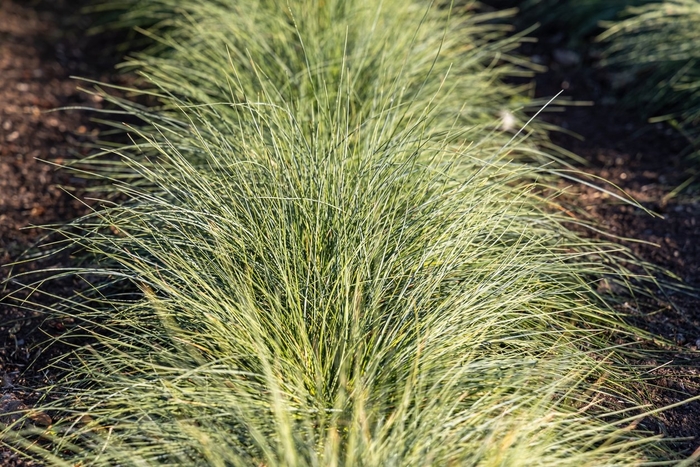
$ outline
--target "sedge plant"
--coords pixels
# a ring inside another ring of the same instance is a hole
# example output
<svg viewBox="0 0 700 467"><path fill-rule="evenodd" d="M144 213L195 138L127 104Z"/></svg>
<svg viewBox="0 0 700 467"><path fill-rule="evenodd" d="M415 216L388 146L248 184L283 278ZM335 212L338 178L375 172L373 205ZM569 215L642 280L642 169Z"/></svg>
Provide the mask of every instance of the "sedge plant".
<svg viewBox="0 0 700 467"><path fill-rule="evenodd" d="M499 147L512 137L547 100L532 98L532 85L523 79L542 69L515 53L524 37L505 22L516 10L480 12L473 0L455 9L448 3L429 6L432 2L382 2L378 5L360 1L306 1L280 8L278 1L236 2L225 0L157 0L149 2L130 0L117 2L103 1L97 10L122 12L116 26L125 27L152 26L142 32L152 39L152 46L130 57L121 67L126 70L134 70L158 82L159 91L173 93L203 103L246 98L267 92L258 85L269 86L268 98L288 101L305 98L314 92L337 93L335 85L345 72L353 88L352 112L358 115L372 114L375 94L396 92L397 76L401 77L403 104L414 107L409 112L420 112L430 105L445 115L435 118L429 130L439 137L454 127L482 127L493 134L493 147ZM557 159L570 160L578 157L550 144L546 133L554 127L536 120L527 126L528 142L517 147L512 157L542 161ZM231 56L225 64L219 56L223 49ZM503 83L507 79L524 83L519 85ZM415 24L421 27L405 28L405 24Z"/></svg>
<svg viewBox="0 0 700 467"><path fill-rule="evenodd" d="M521 1L509 0L490 0L486 3L492 4L497 7L516 7L520 8L519 22L528 27L536 23L545 28L556 28L565 32L570 45L579 46L582 41L601 30L602 22L618 20L628 7L640 6L655 1L653 0L525 0Z"/></svg>
<svg viewBox="0 0 700 467"><path fill-rule="evenodd" d="M533 144L506 130L494 112L515 94L498 78L506 64L483 59L470 41L488 36L491 26L479 27L469 12L456 19L448 8L395 1L289 1L283 9L266 2L197 1L172 6L171 26L151 33L160 45L130 62L148 80L160 106L149 109L114 100L144 122L129 129L135 142L87 163L120 198L61 231L70 245L93 257L93 265L70 272L90 285L84 292L57 302L49 311L79 319L74 334L91 340L64 359L66 374L43 404L59 420L47 430L17 423L2 430L2 442L48 465L279 465L284 466L397 465L640 465L669 456L666 447L654 437L636 429L641 416L629 384L643 384L623 362L625 339L640 335L621 321L610 300L596 293L596 280L609 276L631 286L634 277L620 266L627 253L617 245L584 239L565 227L570 218L555 208L557 191L547 186L553 163L522 163L524 155L536 155Z"/></svg>
<svg viewBox="0 0 700 467"><path fill-rule="evenodd" d="M700 72L700 34L697 29L700 24L700 2L696 0L668 0L628 9L624 20L609 23L599 38L607 47L605 64L623 70L632 77L627 87L636 97L635 102L642 107L647 115L653 116L656 121L670 121L687 136L692 148L698 149L700 142Z"/></svg>

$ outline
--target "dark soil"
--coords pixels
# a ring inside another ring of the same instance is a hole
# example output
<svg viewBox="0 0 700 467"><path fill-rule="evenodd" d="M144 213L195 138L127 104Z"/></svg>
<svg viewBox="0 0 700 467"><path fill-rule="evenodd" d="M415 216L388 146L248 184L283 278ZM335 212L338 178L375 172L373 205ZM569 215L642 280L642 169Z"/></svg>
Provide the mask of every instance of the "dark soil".
<svg viewBox="0 0 700 467"><path fill-rule="evenodd" d="M42 161L62 162L98 139L102 130L85 111L46 111L72 105L99 107L104 103L78 90L79 82L69 77L75 75L118 84L122 79L112 71L119 54L104 52L113 38L84 36L91 19L76 13L76 2L62 1L28 2L20 0L0 0L0 264L0 284L11 276L20 280L7 282L0 295L18 290L22 273L40 266L30 263L7 268L25 252L32 251L44 231L27 227L68 221L86 212L87 208L80 200L83 181ZM574 100L595 102L593 106L567 107L564 112L548 114L547 120L582 136L583 140L563 133L552 136L556 143L587 159L583 170L611 181L659 216L655 217L584 185L571 187L579 194L574 201L583 213L603 223L616 236L643 240L648 243L624 241L636 255L673 273L689 286L700 287L700 178L678 193L673 191L697 174L689 160L680 155L686 144L673 130L662 124L650 124L637 112L624 109L610 75L594 69L594 52L565 50L566 36L549 32L538 44L524 46L523 52L551 68L537 79L537 96L550 96L565 88L565 95ZM656 361L638 362L661 368L648 372L654 384L650 392L638 396L656 409L700 394L699 348L700 344L700 300L692 295L675 293L655 297L621 306L631 322L677 346L668 346ZM33 389L52 383L53 374L43 370L44 364L63 350L57 346L45 347L46 337L60 334L70 323L52 321L9 302L0 302L0 422L7 422L2 413L30 408L41 395ZM693 402L646 419L641 426L670 437L691 437L673 446L686 457L700 445L700 403ZM13 452L0 450L0 466L28 465ZM37 426L51 423L49 416L36 411L31 418ZM64 255L41 267L67 266L70 260ZM71 281L56 284L58 295L73 288ZM70 193L61 189L63 185L74 187Z"/></svg>
<svg viewBox="0 0 700 467"><path fill-rule="evenodd" d="M597 52L594 48L566 50L567 36L548 32L535 44L525 44L522 51L550 69L536 78L536 96L550 97L562 90L564 99L586 105L567 105L562 112L546 114L544 118L567 131L552 135L554 143L586 159L586 164L580 170L611 182L605 187L613 191L618 187L635 199L652 214L618 200L596 189L580 185L571 186L574 196L571 201L583 215L596 221L614 235L629 240L621 240L638 257L670 272L675 278L658 274L660 279L688 286L688 293L655 290L657 296L625 304L619 308L631 323L666 340L669 344L656 360L637 363L660 368L647 374L653 384L651 393L639 394L640 399L655 408L667 406L700 394L700 290L691 290L700 287L700 179L696 179L700 166L686 155L688 142L667 124L653 124L637 110L626 108L624 89L615 90L614 75L596 67ZM689 439L675 443L674 447L681 455L690 456L700 445L700 402L695 401L646 419L641 426L668 437ZM591 182L601 185L600 180L591 178Z"/></svg>
<svg viewBox="0 0 700 467"><path fill-rule="evenodd" d="M35 252L35 245L46 232L31 226L63 223L85 213L88 209L81 199L84 181L48 163L59 164L75 156L77 150L87 155L86 143L96 143L101 130L86 111L54 109L71 106L102 107L101 100L78 90L79 86L90 87L70 77L75 75L105 82L119 83L121 79L112 72L119 55L107 53L110 49L99 44L108 37L85 37L84 31L91 25L89 17L76 13L80 2L55 0L51 1L0 0L0 265L0 297L9 293L21 293L22 274L37 268L66 267L69 263L67 256L57 256L46 262L11 265L25 255ZM43 369L48 361L63 350L58 346L46 346L47 337L60 334L67 324L56 320L47 320L37 312L21 309L13 302L0 300L0 423L10 422L13 418L5 413L29 408L41 396L33 389L51 384L53 375ZM27 465L15 453L0 449L0 466ZM55 283L53 293L61 294L75 287L69 280ZM52 423L48 414L33 412L33 424L44 425Z"/></svg>

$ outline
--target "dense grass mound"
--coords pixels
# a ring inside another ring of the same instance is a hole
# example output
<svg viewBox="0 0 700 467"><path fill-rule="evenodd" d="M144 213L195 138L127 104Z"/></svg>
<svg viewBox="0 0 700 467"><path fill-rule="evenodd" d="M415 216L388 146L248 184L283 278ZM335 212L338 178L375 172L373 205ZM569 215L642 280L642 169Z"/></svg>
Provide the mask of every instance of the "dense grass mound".
<svg viewBox="0 0 700 467"><path fill-rule="evenodd" d="M597 33L601 28L601 22L617 20L628 7L643 5L655 0L526 0L522 1L510 0L491 0L487 2L499 6L517 7L521 10L520 21L525 28L537 23L546 28L556 25L557 29L566 31L569 41L574 44L589 36Z"/></svg>
<svg viewBox="0 0 700 467"><path fill-rule="evenodd" d="M557 30L565 31L570 45L579 49L596 40L602 43L604 59L598 64L615 73L615 86L623 88L623 103L638 110L655 121L669 121L689 139L691 149L697 150L700 143L700 67L698 63L700 56L700 35L697 30L700 23L700 0L530 0L519 2L508 0L494 0L489 2L495 6L520 7L520 26L526 28L538 23L545 28L556 26Z"/></svg>
<svg viewBox="0 0 700 467"><path fill-rule="evenodd" d="M626 10L626 19L608 24L606 30L599 38L607 44L607 65L624 68L630 75L630 89L641 101L648 115L658 116L661 112L669 114L658 119L675 120L676 126L685 133L696 150L700 142L700 0L668 0Z"/></svg>
<svg viewBox="0 0 700 467"><path fill-rule="evenodd" d="M351 118L365 118L375 114L378 98L400 96L404 111L415 114L431 108L433 123L426 128L439 139L441 135L456 128L479 128L493 133L492 147L501 147L527 120L525 111L538 110L543 103L529 98L530 84L504 85L504 78L530 77L536 66L513 54L523 37L507 34L513 29L503 22L513 11L474 14L472 3L455 11L447 5L434 6L428 15L425 2L383 2L380 7L364 2L293 2L304 4L298 8L281 8L277 2L253 2L160 0L146 3L137 1L105 3L101 9L122 11L118 24L123 27L151 24L147 33L157 44L125 63L123 67L143 72L162 90L202 104L237 101L263 95L266 100L284 105L298 101L314 100L321 91L328 102L342 95L350 99ZM517 155L544 160L552 157L533 152L534 147L551 147L546 138L547 124L540 122L529 124L530 142L519 146Z"/></svg>
<svg viewBox="0 0 700 467"><path fill-rule="evenodd" d="M87 291L56 305L52 311L76 316L94 343L76 351L70 371L46 406L63 416L50 430L4 430L2 439L53 465L553 465L635 465L665 454L656 440L636 431L633 410L611 411L610 394L631 402L625 384L636 382L609 339L634 335L595 291L598 279L629 280L618 264L623 251L616 246L582 240L564 226L572 219L556 213L555 192L542 183L554 174L549 159L507 128L522 120L522 91L503 85L502 77L519 72L518 61L507 54L514 44L492 17L419 3L297 0L282 8L276 2L152 2L131 14L152 17L160 44L129 63L149 79L162 107L150 110L120 103L146 123L131 130L136 142L115 152L118 158L93 162L92 169L110 180L123 201L76 222L66 239L95 256L97 263L74 273L92 285ZM547 141L542 128L536 128L533 141ZM545 165L522 163L523 159L549 160Z"/></svg>

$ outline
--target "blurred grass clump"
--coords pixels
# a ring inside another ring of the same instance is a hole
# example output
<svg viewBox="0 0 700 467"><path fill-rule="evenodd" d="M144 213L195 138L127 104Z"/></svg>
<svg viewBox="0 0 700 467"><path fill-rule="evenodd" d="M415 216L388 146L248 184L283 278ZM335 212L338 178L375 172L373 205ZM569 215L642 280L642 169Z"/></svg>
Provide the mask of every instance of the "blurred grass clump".
<svg viewBox="0 0 700 467"><path fill-rule="evenodd" d="M668 120L686 136L691 144L691 148L697 151L700 145L700 0L665 0L625 10L625 19L605 24L605 31L597 38L607 46L604 65L624 70L629 76L627 89L634 102L643 104L644 112L659 121Z"/></svg>
<svg viewBox="0 0 700 467"><path fill-rule="evenodd" d="M515 131L526 121L527 88L504 84L504 79L529 72L528 64L512 53L519 40L492 14L420 2L297 0L282 5L271 1L160 1L131 3L123 19L148 26L153 45L124 64L144 77L142 93L158 99L157 107L145 108L104 95L144 122L141 126L123 126L135 142L84 162L120 198L62 231L66 242L94 256L95 265L71 272L91 287L48 310L80 319L74 334L91 337L91 345L76 349L64 378L44 404L60 418L49 430L5 426L2 441L49 465L592 465L637 465L670 455L658 439L635 429L640 417L630 385L644 384L624 362L625 342L639 335L612 308L613 298L595 292L602 277L634 289L623 247L581 238L565 226L573 221L557 204L558 190L548 184L563 166L536 146L548 144L544 125L528 127L529 139Z"/></svg>
<svg viewBox="0 0 700 467"><path fill-rule="evenodd" d="M500 8L505 7L517 7L521 11L517 21L525 28L537 24L547 30L564 32L570 45L574 46L599 33L601 26L601 22L617 20L628 7L644 5L655 0L487 0L488 3Z"/></svg>
<svg viewBox="0 0 700 467"><path fill-rule="evenodd" d="M495 0L486 2L496 8L516 7L520 10L517 20L522 30L538 25L569 47L580 50L592 50L591 56L602 57L596 64L611 71L613 88L622 90L622 104L635 108L654 121L668 121L689 140L689 151L698 152L700 141L700 66L698 62L700 53L700 0L687 0Z"/></svg>

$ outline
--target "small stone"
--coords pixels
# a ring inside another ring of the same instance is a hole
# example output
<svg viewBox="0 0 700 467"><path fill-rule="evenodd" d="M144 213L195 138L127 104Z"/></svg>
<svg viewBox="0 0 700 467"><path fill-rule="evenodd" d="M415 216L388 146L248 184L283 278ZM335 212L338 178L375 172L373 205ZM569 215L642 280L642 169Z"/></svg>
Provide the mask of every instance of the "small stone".
<svg viewBox="0 0 700 467"><path fill-rule="evenodd" d="M24 92L29 91L29 84L25 83L19 83L16 85L16 89L21 92Z"/></svg>
<svg viewBox="0 0 700 467"><path fill-rule="evenodd" d="M605 278L598 282L596 291L600 294L621 296L626 295L627 290L623 287L612 280ZM627 306L631 307L628 303Z"/></svg>
<svg viewBox="0 0 700 467"><path fill-rule="evenodd" d="M20 135L21 134L17 131L14 131L7 136L6 139L8 142L12 142L18 139Z"/></svg>
<svg viewBox="0 0 700 467"><path fill-rule="evenodd" d="M36 217L40 216L45 213L45 209L43 206L37 205L33 207L32 208L30 214L31 217Z"/></svg>
<svg viewBox="0 0 700 467"><path fill-rule="evenodd" d="M52 424L52 418L43 411L31 409L12 393L3 395L0 399L0 423L9 424L15 423L25 416L36 425L43 426L48 426Z"/></svg>
<svg viewBox="0 0 700 467"><path fill-rule="evenodd" d="M36 410L30 410L27 416L31 420L37 425L46 427L51 425L53 421L49 415L44 412Z"/></svg>
<svg viewBox="0 0 700 467"><path fill-rule="evenodd" d="M632 72L629 71L625 72L611 73L609 76L609 80L611 85L614 90L619 90L625 88L631 84L636 81L636 74Z"/></svg>
<svg viewBox="0 0 700 467"><path fill-rule="evenodd" d="M545 57L544 56L535 54L535 55L532 56L531 59L533 63L543 65L547 63L547 61Z"/></svg>
<svg viewBox="0 0 700 467"><path fill-rule="evenodd" d="M2 389L10 389L14 387L12 375L4 374L2 376L2 380L3 386L2 384Z"/></svg>
<svg viewBox="0 0 700 467"><path fill-rule="evenodd" d="M27 406L14 395L15 394L4 394L0 399L0 423L11 424L19 420L22 416L22 412L26 410Z"/></svg>
<svg viewBox="0 0 700 467"><path fill-rule="evenodd" d="M564 66L574 66L580 64L581 58L579 54L571 50L565 49L555 49L553 53L553 58L560 64Z"/></svg>

